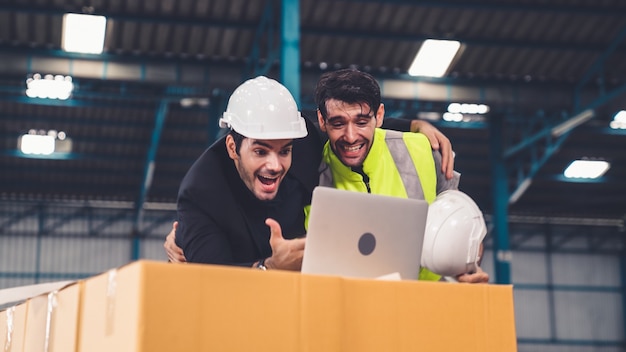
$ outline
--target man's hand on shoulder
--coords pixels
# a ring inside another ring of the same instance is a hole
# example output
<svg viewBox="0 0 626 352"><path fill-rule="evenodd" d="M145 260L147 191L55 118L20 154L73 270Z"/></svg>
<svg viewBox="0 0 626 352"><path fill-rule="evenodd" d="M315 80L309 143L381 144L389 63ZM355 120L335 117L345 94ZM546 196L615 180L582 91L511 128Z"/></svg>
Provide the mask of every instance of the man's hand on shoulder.
<svg viewBox="0 0 626 352"><path fill-rule="evenodd" d="M451 143L449 139L435 127L427 121L419 120L411 120L411 132L419 132L425 135L429 139L431 146L434 150L439 150L442 156L442 171L445 175L447 179L452 179L454 168L454 155Z"/></svg>

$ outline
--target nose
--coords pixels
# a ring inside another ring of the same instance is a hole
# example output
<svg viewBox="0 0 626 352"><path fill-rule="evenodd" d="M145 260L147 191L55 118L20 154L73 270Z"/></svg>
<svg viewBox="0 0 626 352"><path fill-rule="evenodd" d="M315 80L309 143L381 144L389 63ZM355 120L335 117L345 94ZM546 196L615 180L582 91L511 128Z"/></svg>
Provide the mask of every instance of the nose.
<svg viewBox="0 0 626 352"><path fill-rule="evenodd" d="M355 125L351 123L347 123L344 135L344 140L349 143L355 142L358 138L358 134Z"/></svg>
<svg viewBox="0 0 626 352"><path fill-rule="evenodd" d="M270 153L267 155L266 162L266 166L268 170L275 171L280 171L281 165L279 160L279 156L275 153Z"/></svg>

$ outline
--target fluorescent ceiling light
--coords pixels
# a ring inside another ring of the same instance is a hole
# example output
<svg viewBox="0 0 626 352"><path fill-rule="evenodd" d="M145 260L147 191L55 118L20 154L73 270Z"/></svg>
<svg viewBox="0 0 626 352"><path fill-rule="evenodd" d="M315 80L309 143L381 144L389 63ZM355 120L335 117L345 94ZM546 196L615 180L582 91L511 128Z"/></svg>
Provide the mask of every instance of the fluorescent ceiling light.
<svg viewBox="0 0 626 352"><path fill-rule="evenodd" d="M463 114L459 113L447 112L445 113L444 113L442 117L444 121L457 122L459 122L463 121Z"/></svg>
<svg viewBox="0 0 626 352"><path fill-rule="evenodd" d="M70 153L72 149L72 142L63 131L51 130L48 131L31 129L27 134L21 135L18 139L18 148L22 153L36 156L39 155L48 156L54 153Z"/></svg>
<svg viewBox="0 0 626 352"><path fill-rule="evenodd" d="M21 136L19 143L20 145L20 150L25 154L48 155L52 154L55 150L55 138L51 136L45 135L40 135L26 134Z"/></svg>
<svg viewBox="0 0 626 352"><path fill-rule="evenodd" d="M68 13L64 15L63 27L62 46L64 51L73 52L95 54L100 54L103 50L106 26L106 17L102 16L88 15Z"/></svg>
<svg viewBox="0 0 626 352"><path fill-rule="evenodd" d="M37 72L36 74L26 80L27 89L26 90L26 96L33 98L41 98L66 100L70 97L74 87L71 76L58 75L54 76L50 74L43 76Z"/></svg>
<svg viewBox="0 0 626 352"><path fill-rule="evenodd" d="M427 39L422 45L408 71L409 75L416 76L443 77L447 71L451 63L460 47L460 42L456 41L441 40Z"/></svg>
<svg viewBox="0 0 626 352"><path fill-rule="evenodd" d="M448 112L452 113L469 114L484 114L488 113L490 109L488 105L482 104L455 103L450 103L448 107Z"/></svg>
<svg viewBox="0 0 626 352"><path fill-rule="evenodd" d="M626 110L621 110L614 116L613 121L610 122L610 127L613 129L626 129Z"/></svg>
<svg viewBox="0 0 626 352"><path fill-rule="evenodd" d="M610 164L608 162L599 160L576 160L568 166L564 172L564 176L568 178L583 178L592 179L597 178L605 174L608 169L610 168Z"/></svg>

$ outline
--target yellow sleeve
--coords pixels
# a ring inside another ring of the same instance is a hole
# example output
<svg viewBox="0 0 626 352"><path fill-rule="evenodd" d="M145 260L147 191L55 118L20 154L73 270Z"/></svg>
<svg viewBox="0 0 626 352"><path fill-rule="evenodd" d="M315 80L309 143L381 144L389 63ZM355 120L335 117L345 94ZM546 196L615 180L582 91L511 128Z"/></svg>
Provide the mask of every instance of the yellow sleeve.
<svg viewBox="0 0 626 352"><path fill-rule="evenodd" d="M304 207L305 220L304 227L305 225L305 230L308 231L308 224L310 213L311 205L308 205Z"/></svg>
<svg viewBox="0 0 626 352"><path fill-rule="evenodd" d="M419 280L422 281L439 281L441 278L441 276L432 272L427 269L423 267L420 270L419 276Z"/></svg>

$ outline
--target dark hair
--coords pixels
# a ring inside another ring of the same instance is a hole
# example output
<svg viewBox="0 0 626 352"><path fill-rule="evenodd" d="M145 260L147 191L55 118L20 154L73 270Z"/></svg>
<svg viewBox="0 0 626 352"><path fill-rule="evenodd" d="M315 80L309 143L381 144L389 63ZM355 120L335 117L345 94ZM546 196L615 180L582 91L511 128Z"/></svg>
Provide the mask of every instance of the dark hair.
<svg viewBox="0 0 626 352"><path fill-rule="evenodd" d="M349 104L364 103L370 107L371 111L377 111L381 103L381 97L380 88L375 78L370 74L353 69L342 69L340 70L324 73L320 78L315 91L315 101L324 119L327 119L326 102L331 99L335 99Z"/></svg>
<svg viewBox="0 0 626 352"><path fill-rule="evenodd" d="M240 150L242 143L242 142L246 137L242 135L235 131L236 130L231 129L228 133L230 135L231 135L235 143L237 156L238 155L240 155Z"/></svg>

